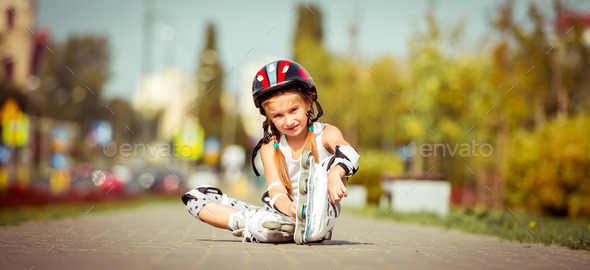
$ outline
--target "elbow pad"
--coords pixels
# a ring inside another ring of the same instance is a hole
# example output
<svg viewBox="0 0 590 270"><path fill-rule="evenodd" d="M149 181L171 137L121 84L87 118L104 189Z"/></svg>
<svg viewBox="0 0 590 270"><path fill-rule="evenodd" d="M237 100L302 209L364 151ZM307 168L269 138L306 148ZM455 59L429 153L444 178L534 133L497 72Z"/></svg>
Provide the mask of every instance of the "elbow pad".
<svg viewBox="0 0 590 270"><path fill-rule="evenodd" d="M330 172L334 166L339 165L344 169L347 177L349 177L355 174L359 167L359 155L357 151L353 147L349 145L337 145L334 154L328 163L328 172Z"/></svg>

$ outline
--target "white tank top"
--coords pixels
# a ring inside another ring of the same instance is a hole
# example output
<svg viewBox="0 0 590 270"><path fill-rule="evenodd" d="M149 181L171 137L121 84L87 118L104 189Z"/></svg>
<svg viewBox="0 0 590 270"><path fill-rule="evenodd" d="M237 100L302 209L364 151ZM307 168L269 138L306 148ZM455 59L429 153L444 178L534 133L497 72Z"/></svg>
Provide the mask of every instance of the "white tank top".
<svg viewBox="0 0 590 270"><path fill-rule="evenodd" d="M285 135L281 133L279 144L279 148L282 152L285 158L286 163L292 186L293 190L293 198L297 198L298 194L298 184L300 173L300 165L301 155L296 161L292 157L291 149L288 144ZM315 122L313 125L314 129L313 130L315 137L319 160L315 163L320 163L328 158L332 156L323 146L322 141L322 136L323 130L327 124Z"/></svg>

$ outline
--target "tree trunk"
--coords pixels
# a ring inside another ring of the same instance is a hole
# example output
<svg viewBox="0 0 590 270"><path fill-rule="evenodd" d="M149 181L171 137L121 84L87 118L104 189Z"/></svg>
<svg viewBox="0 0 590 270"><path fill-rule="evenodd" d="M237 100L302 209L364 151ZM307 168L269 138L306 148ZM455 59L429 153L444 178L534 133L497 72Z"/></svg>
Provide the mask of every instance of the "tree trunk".
<svg viewBox="0 0 590 270"><path fill-rule="evenodd" d="M557 107L557 113L558 117L567 117L568 109L569 98L567 92L562 85L562 80L561 67L559 59L561 45L559 43L555 52L551 56L551 83L552 93L556 93Z"/></svg>
<svg viewBox="0 0 590 270"><path fill-rule="evenodd" d="M534 124L535 128L541 127L545 125L546 118L545 115L545 100L544 93L540 93L535 97L534 104Z"/></svg>

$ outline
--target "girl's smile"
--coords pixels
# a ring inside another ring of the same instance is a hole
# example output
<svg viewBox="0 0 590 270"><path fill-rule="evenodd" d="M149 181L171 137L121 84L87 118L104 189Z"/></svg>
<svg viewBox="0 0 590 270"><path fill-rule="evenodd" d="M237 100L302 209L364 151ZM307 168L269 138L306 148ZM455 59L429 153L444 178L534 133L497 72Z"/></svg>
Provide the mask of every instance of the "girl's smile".
<svg viewBox="0 0 590 270"><path fill-rule="evenodd" d="M288 131L292 131L296 129L299 125L298 124L296 125L295 126L291 128L287 128Z"/></svg>

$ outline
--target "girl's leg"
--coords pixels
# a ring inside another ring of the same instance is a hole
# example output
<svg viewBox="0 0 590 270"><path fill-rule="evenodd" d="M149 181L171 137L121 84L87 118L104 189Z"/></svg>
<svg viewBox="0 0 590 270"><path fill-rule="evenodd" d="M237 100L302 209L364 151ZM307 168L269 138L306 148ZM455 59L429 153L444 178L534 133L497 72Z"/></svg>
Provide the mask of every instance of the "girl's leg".
<svg viewBox="0 0 590 270"><path fill-rule="evenodd" d="M235 224L235 220L231 222L232 216L236 216L236 213L250 211L248 210L256 211L259 207L229 197L223 194L220 189L211 186L203 185L188 192L182 196L182 200L190 214L200 220L218 228L228 229L234 233L240 226ZM245 220L245 216L241 218Z"/></svg>
<svg viewBox="0 0 590 270"><path fill-rule="evenodd" d="M280 231L285 228L284 224L294 224L288 216L283 216L267 207L258 207L226 196L217 188L209 186L200 186L182 195L182 200L190 214L194 216L198 219L215 227L230 230L234 236L242 237L246 240L251 240L266 242L282 242L292 240L292 230L294 226L291 226L291 232Z"/></svg>
<svg viewBox="0 0 590 270"><path fill-rule="evenodd" d="M215 227L224 229L228 229L228 225L229 219L231 214L239 211L231 206L224 205L216 202L208 202L204 207L198 214L198 218L203 221Z"/></svg>

